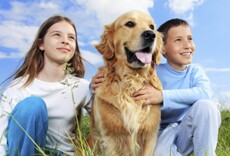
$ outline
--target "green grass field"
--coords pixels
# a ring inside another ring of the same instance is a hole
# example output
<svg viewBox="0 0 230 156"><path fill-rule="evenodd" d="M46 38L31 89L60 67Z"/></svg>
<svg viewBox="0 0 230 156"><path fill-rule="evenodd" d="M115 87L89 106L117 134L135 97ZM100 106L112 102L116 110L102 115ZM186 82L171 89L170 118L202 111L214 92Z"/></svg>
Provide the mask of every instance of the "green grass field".
<svg viewBox="0 0 230 156"><path fill-rule="evenodd" d="M230 111L222 111L221 113L222 121L221 126L219 130L218 144L217 147L216 152L217 156L228 156L230 153ZM87 115L83 117L81 126L82 134L83 132L83 137L86 138L88 136L89 132L89 127L90 123L89 119L90 120L88 115Z"/></svg>
<svg viewBox="0 0 230 156"><path fill-rule="evenodd" d="M221 113L222 121L221 126L219 130L219 135L218 140L217 151L216 149L217 156L226 156L230 155L230 111L222 111Z"/></svg>
<svg viewBox="0 0 230 156"><path fill-rule="evenodd" d="M217 147L216 152L217 156L228 156L230 152L230 110L228 111L222 111L221 113L222 121L221 126L219 130L219 134ZM79 150L80 155L85 156L93 156L93 154L89 147L87 145L85 141L89 134L90 120L89 115L84 115L86 116L83 116L80 128L78 128L79 140L74 143L75 147L75 148ZM47 156L46 154L42 154L43 156ZM194 154L190 155L193 156L193 155ZM77 155L79 155L78 153Z"/></svg>

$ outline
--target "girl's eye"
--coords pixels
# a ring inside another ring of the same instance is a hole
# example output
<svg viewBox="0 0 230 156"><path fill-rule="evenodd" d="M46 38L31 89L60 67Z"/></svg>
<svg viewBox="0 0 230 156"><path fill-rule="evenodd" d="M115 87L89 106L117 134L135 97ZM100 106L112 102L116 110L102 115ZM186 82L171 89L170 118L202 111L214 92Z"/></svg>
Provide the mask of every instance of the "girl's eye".
<svg viewBox="0 0 230 156"><path fill-rule="evenodd" d="M75 40L75 37L73 36L68 37L72 40Z"/></svg>
<svg viewBox="0 0 230 156"><path fill-rule="evenodd" d="M60 34L58 33L54 33L54 36L60 36Z"/></svg>

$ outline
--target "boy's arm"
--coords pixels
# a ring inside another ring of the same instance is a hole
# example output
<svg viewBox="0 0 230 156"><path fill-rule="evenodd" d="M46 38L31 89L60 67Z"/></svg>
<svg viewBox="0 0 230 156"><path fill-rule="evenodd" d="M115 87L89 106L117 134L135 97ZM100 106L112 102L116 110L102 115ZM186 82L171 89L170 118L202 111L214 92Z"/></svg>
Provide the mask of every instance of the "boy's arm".
<svg viewBox="0 0 230 156"><path fill-rule="evenodd" d="M211 94L212 94L210 90L200 87L192 87L194 88L187 89L183 89L167 90L163 90L163 105L166 106L167 104L171 104L169 105L172 106L172 103L182 104L186 104L190 105L197 101L197 100L202 99L210 99L212 98Z"/></svg>
<svg viewBox="0 0 230 156"><path fill-rule="evenodd" d="M194 73L193 79L190 80L191 86L191 88L183 89L164 90L163 89L162 95L163 93L163 104L166 108L168 104L171 108L173 105L174 104L178 105L179 104L186 104L190 105L200 99L212 99L213 93L211 87L210 81L203 70L199 69L198 71Z"/></svg>

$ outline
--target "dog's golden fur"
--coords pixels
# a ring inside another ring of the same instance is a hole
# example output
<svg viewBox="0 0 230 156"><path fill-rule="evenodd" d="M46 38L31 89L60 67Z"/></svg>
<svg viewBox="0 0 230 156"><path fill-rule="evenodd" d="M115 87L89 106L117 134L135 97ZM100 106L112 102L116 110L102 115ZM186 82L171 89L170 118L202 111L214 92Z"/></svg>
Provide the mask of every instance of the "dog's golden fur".
<svg viewBox="0 0 230 156"><path fill-rule="evenodd" d="M146 13L138 11L131 11L122 15L110 25L106 25L104 32L98 45L95 45L96 49L102 54L106 65L99 70L103 70L105 76L105 80L100 87L96 89L96 90L91 118L91 133L96 155L115 156L152 156L156 141L160 118L160 105L158 104L143 106L143 101L134 101L132 95L143 87L145 83L147 83L160 90L162 87L154 69L154 65L159 63L160 59L160 51L162 47L162 36L154 29L155 25L153 19ZM143 63L134 56L134 52L144 51L143 56L146 53L150 54L152 59L151 63Z"/></svg>

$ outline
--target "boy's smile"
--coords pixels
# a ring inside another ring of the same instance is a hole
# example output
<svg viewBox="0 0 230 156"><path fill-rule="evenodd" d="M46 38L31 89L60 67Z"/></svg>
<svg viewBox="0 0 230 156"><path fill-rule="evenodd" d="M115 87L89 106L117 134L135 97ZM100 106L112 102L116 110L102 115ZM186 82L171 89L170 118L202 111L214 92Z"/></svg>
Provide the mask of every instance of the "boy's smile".
<svg viewBox="0 0 230 156"><path fill-rule="evenodd" d="M191 56L192 53L190 52L182 52L181 55L187 57Z"/></svg>

